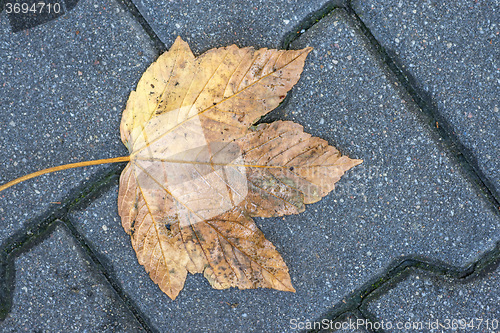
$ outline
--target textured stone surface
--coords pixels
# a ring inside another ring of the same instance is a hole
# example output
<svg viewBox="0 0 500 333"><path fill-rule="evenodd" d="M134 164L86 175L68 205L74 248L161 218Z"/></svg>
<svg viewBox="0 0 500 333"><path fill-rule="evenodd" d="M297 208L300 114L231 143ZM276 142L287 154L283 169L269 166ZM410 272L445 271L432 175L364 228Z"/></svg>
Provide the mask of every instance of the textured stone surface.
<svg viewBox="0 0 500 333"><path fill-rule="evenodd" d="M12 310L4 321L0 323L0 331L5 332L123 332L133 332L144 331L130 311L126 308L106 281L89 263L88 259L82 252L69 233L62 227L57 227L48 238L35 248L21 255L15 260L16 276Z"/></svg>
<svg viewBox="0 0 500 333"><path fill-rule="evenodd" d="M151 280L142 266L138 264L136 256L131 246L129 236L125 234L116 210L117 190L112 190L83 211L71 214L71 219L77 228L87 239L91 248L95 251L120 284L126 294L133 299L152 327L160 331L198 331L211 332L234 331L257 332L285 332L291 329L290 319L304 322L308 320L312 321L332 304L331 289L336 282L330 281L330 274L324 274L322 265L329 265L330 257L326 257L319 261L319 249L299 255L293 252L293 247L303 248L304 239L314 239L319 248L328 245L327 238L318 234L316 229L308 230L306 220L298 226L291 225L281 220L261 219L257 222L267 236L276 246L291 269L292 282L300 287L295 294L266 289L246 290L229 289L225 290L213 290L202 274L188 275L185 286L175 301L170 300ZM315 266L308 265L309 272L297 272L294 268L297 262L306 267L311 258L315 258ZM303 231L304 237L294 240L294 236ZM285 241L287 246L282 246Z"/></svg>
<svg viewBox="0 0 500 333"><path fill-rule="evenodd" d="M366 51L366 42L341 9L337 10L307 32L294 44L294 48L313 46L315 50L306 63L304 72L287 105L277 117L296 120L305 126L307 131L327 140L352 157L365 159L365 163L350 171L339 183L337 190L316 204L309 205L304 213L283 218L255 219L267 238L274 243L288 265L296 293L288 293L265 289L249 290L213 290L201 275L188 276L185 288L173 302L154 285L136 259L116 213L116 188L84 211L72 215L75 224L116 275L124 290L148 317L151 325L161 331L180 330L231 331L244 329L248 331L286 331L291 329L290 320L312 321L324 313L344 296L383 268L398 255L417 253L459 264L464 264L492 245L499 234L499 220L475 194L468 183L464 181L439 145L419 123L411 102L402 100L392 81L373 55Z"/></svg>
<svg viewBox="0 0 500 333"><path fill-rule="evenodd" d="M496 332L500 327L500 268L495 271L487 274L469 283L462 283L426 273L418 272L399 284L377 300L372 302L367 309L376 316L378 321L391 322L393 329L386 329L386 332L437 332L443 331L476 332ZM405 325L411 325L412 329L397 329ZM436 324L444 325L436 329Z"/></svg>
<svg viewBox="0 0 500 333"><path fill-rule="evenodd" d="M132 0L139 10L162 41L169 47L178 35L187 41L196 55L211 48L224 46L236 43L239 47L246 46L279 48L286 34L295 30L301 21L308 17L311 13L319 10L328 3L343 4L341 0L331 2L324 0L318 0L304 1L290 0L267 1L263 0L249 1L209 1L189 0L180 2L174 1Z"/></svg>
<svg viewBox="0 0 500 333"><path fill-rule="evenodd" d="M388 263L400 255L419 254L463 266L480 255L499 239L499 216L481 199L447 156L436 134L423 125L417 108L371 50L369 44L343 11L337 9L300 37L291 47L313 46L316 50L309 55L302 78L282 106L263 120L285 119L299 121L309 133L325 139L351 157L365 159L339 182L336 191L298 215L283 218L255 220L268 239L274 243L288 265L296 294L269 290L213 290L201 274L188 276L184 290L174 302L162 293L139 264L116 211L117 186L81 211L72 211L69 217L110 277L153 331L254 332L294 332L294 323L315 322L345 296L387 267ZM117 134L120 114L128 94L148 64L155 59L148 38L130 15L115 3L84 0L62 17L24 32L12 34L4 11L0 15L0 183L51 165L127 154ZM0 326L0 331L136 331L140 328L100 275L89 265L64 230L60 230L17 260L13 310ZM226 3L209 1L159 2L133 0L168 48L178 34L190 42L195 53L226 44L279 47L285 35L313 11L323 6L327 1L232 2ZM422 275L411 277L393 290L401 291L373 302L370 309L381 318L404 318L398 307L410 308L415 318L462 314L469 309L475 314L498 315L498 271L465 286ZM33 218L67 197L68 190L97 170L88 168L37 178L0 194L1 243ZM479 64L471 61L479 83L489 96L490 82ZM483 97L467 102L495 118L495 108L486 109ZM470 78L453 67L448 77L458 81ZM479 131L465 131L465 139L477 140ZM469 10L455 24L468 26ZM440 49L440 43L428 44L426 49ZM476 128L489 132L482 122ZM454 313L453 303L461 304Z"/></svg>
<svg viewBox="0 0 500 333"><path fill-rule="evenodd" d="M119 121L128 95L147 66L154 58L148 37L132 17L113 1L84 0L67 14L52 21L25 31L12 34L5 11L0 14L0 184L26 174L49 167L68 163L123 155L127 152L119 137ZM0 233L0 244L22 226L28 220L54 206L64 198L72 188L101 167L89 167L47 175L25 182L0 193L0 221L2 225Z"/></svg>
<svg viewBox="0 0 500 333"><path fill-rule="evenodd" d="M498 215L475 194L469 183L465 182L440 145L426 128L419 123L418 112L410 100L399 94L392 78L378 61L376 56L367 52L366 42L341 9L337 10L317 24L292 45L295 49L310 45L315 48L307 62L302 77L285 110L285 117L302 123L310 133L321 136L338 147L340 151L365 161L362 165L348 173L345 181L338 186L340 197L329 197L321 204L327 216L344 226L344 231L338 234L337 241L346 244L333 250L341 263L351 262L350 268L359 267L357 277L398 255L416 253L460 265L475 257L486 248L492 247L500 235ZM301 219L312 221L317 219L309 209Z"/></svg>
<svg viewBox="0 0 500 333"><path fill-rule="evenodd" d="M499 23L500 11L500 4L499 0L475 1L428 1L418 2L403 0L380 0L364 1L352 0L353 6L378 41L401 63L403 70L415 78L417 85L427 93L437 105L438 112L452 125L454 133L466 148L470 150L478 161L479 167L500 196L500 110L499 92L500 88L500 64L499 60L500 48L500 27Z"/></svg>
<svg viewBox="0 0 500 333"><path fill-rule="evenodd" d="M317 318L313 321L299 322L295 323L294 321L291 327L291 332L297 331L302 332L312 332L310 331L319 332L332 332L355 333L364 333L369 332L364 329L366 321L366 319L358 318L352 315L346 315L337 322L326 318L321 319Z"/></svg>
<svg viewBox="0 0 500 333"><path fill-rule="evenodd" d="M287 218L291 226L309 220L308 229L314 228L316 222L323 235L332 239L332 243L319 253L320 258L331 257L331 264L323 267L323 274L332 276L334 293L345 295L399 255L408 254L420 254L458 265L464 265L487 249L494 246L500 235L498 214L489 209L489 205L478 198L470 185L464 180L439 144L417 118L418 112L409 99L402 99L393 83L393 79L367 50L366 44L340 10L327 17L303 35L292 47L314 46L315 50L306 64L302 77L284 111L284 117L304 124L310 133L321 136L337 146L344 153L364 160L363 165L351 171L337 189L340 197L329 196L321 202L321 213L308 210L302 215ZM297 247L307 247L303 253L311 253L317 248L315 240L310 243L296 238ZM296 271L303 272L315 261L312 257L307 264L295 266Z"/></svg>

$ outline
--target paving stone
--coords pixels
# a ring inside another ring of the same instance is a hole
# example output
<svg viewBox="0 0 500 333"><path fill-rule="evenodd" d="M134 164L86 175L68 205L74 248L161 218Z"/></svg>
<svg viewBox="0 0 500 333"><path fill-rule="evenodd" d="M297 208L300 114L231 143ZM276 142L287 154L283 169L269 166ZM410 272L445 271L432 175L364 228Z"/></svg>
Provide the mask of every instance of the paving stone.
<svg viewBox="0 0 500 333"><path fill-rule="evenodd" d="M58 226L47 239L37 246L25 253L20 255L15 261L16 276L12 310L4 321L0 323L0 332L20 332L24 331L37 332L134 332L144 331L131 312L123 304L116 294L103 277L91 265L88 259L68 232L62 227Z"/></svg>
<svg viewBox="0 0 500 333"><path fill-rule="evenodd" d="M378 299L371 302L368 307L369 311L376 316L378 322L385 322L385 332L439 332L444 331L475 332L494 332L500 330L500 269L499 269L469 283L461 283L428 273L417 271Z"/></svg>
<svg viewBox="0 0 500 333"><path fill-rule="evenodd" d="M304 34L292 47L314 46L301 79L293 91L292 97L278 118L293 119L305 125L308 132L326 139L352 157L365 159L364 164L352 170L340 181L336 192L309 206L303 214L271 219L256 219L257 224L282 255L289 268L296 294L265 289L247 290L213 290L201 274L187 277L185 288L173 302L154 285L136 259L127 236L122 230L116 210L117 188L111 191L86 209L71 216L74 223L114 274L124 290L148 318L152 327L160 331L215 331L282 332L291 331L291 320L310 321L320 317L344 296L384 268L398 255L417 253L459 265L468 262L493 245L500 235L499 220L488 204L482 201L458 172L440 145L417 119L415 107L409 100L403 100L393 80L376 57L366 50L367 42L342 10L336 10Z"/></svg>
<svg viewBox="0 0 500 333"><path fill-rule="evenodd" d="M101 1L85 0L65 15L47 23L18 33L12 33L5 12L0 13L0 184L26 174L49 167L74 162L125 155L127 151L120 140L119 133L120 117L129 93L135 86L142 73L155 58L149 38L128 12L112 0ZM24 225L26 221L57 205L67 195L70 190L102 167L88 167L43 176L20 184L1 193L0 220L2 227L0 233L0 244Z"/></svg>
<svg viewBox="0 0 500 333"><path fill-rule="evenodd" d="M322 0L298 1L279 0L275 1L256 0L252 1L211 1L189 0L180 2L145 0L132 0L152 28L167 47L171 45L175 39L179 35L190 44L191 49L197 54L214 47L226 46L234 43L241 47L245 46L279 48L286 34L295 31L300 22L306 18L312 13L320 10L326 5L341 5L345 1L339 0L332 1Z"/></svg>
<svg viewBox="0 0 500 333"><path fill-rule="evenodd" d="M377 0L365 1L353 0L353 7L376 38L402 66L403 70L416 79L417 85L427 93L437 105L437 111L452 125L454 133L463 145L474 154L482 171L496 191L500 196L500 114L499 110L500 72L499 56L500 52L500 27L499 23L500 11L500 2L496 0L470 2L466 1L431 1L417 2L405 0Z"/></svg>
<svg viewBox="0 0 500 333"><path fill-rule="evenodd" d="M460 265L475 257L485 249L493 247L500 234L498 212L475 193L470 184L461 176L441 145L418 117L419 110L403 92L399 91L397 83L379 60L379 56L368 51L368 43L342 9L336 10L308 31L293 44L293 48L313 46L314 50L307 62L299 83L285 109L285 118L304 124L306 131L326 139L347 155L363 159L364 163L346 174L346 180L337 187L338 196L328 196L322 208L339 223L344 224L342 242L349 240L360 251L356 257L348 255L345 259L353 260L360 267L374 264L380 260L384 262L398 255L416 253ZM346 248L337 247L338 253L356 250L345 243ZM305 212L306 220L314 220L314 216L307 217L309 210Z"/></svg>
<svg viewBox="0 0 500 333"><path fill-rule="evenodd" d="M124 291L135 303L145 315L149 325L158 331L229 332L288 332L291 327L290 320L296 317L298 321L303 321L307 318L312 319L317 315L315 311L314 296L303 290L295 294L266 289L246 290L229 289L221 291L213 289L201 274L188 275L185 286L175 301L170 300L151 280L143 267L139 265L128 235L124 232L116 210L117 190L113 190L97 200L89 207L83 211L72 213L70 217L79 232L85 235L91 248L100 256L105 266L115 274L114 278L120 283ZM281 248L279 239L271 239L288 263L293 259L286 253L290 250ZM309 278L313 279L313 274L309 274Z"/></svg>
<svg viewBox="0 0 500 333"><path fill-rule="evenodd" d="M307 332L313 331L316 332L331 332L360 333L364 333L369 332L364 329L366 320L361 318L358 318L352 315L348 315L343 317L337 322L325 318L321 319L316 318L315 320L298 323L293 322L293 325L291 325L292 330L297 329L298 331Z"/></svg>

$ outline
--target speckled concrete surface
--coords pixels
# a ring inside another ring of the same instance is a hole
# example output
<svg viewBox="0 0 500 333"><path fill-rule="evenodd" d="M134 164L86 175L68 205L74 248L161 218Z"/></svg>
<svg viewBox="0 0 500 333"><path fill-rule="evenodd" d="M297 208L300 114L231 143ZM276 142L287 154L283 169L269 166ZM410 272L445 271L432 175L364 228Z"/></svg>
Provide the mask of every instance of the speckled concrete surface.
<svg viewBox="0 0 500 333"><path fill-rule="evenodd" d="M201 275L189 276L185 288L175 302L170 301L148 278L142 267L138 265L115 212L116 190L82 212L73 215L75 224L110 265L128 294L137 299L143 313L148 313L151 324L160 331L191 329L216 332L224 329L232 331L245 327L247 331L280 331L292 328L290 320L294 319L298 322L313 321L345 295L387 266L391 260L401 255L418 253L462 266L493 245L500 235L498 219L459 174L443 149L417 119L415 106L409 101L402 100L389 75L373 54L366 51L366 41L343 10L337 10L300 37L292 46L296 48L311 46L315 48L307 63L301 79L286 107L282 108L280 118L298 121L311 133L327 140L352 157L365 159L364 164L352 170L340 181L336 192L307 208L303 214L272 219L256 219L268 239L275 244L289 266L293 284L297 290L295 294L266 290L213 290Z"/></svg>
<svg viewBox="0 0 500 333"><path fill-rule="evenodd" d="M326 5L342 5L345 1L339 0L332 1L320 0L300 1L290 0L267 1L263 0L251 1L221 1L217 2L193 0L179 2L143 0L132 0L161 40L169 47L178 35L188 42L194 53L198 54L211 48L235 44L241 47L246 46L277 48L281 47L283 40L288 33L296 30L302 20L306 19L310 14L320 10Z"/></svg>
<svg viewBox="0 0 500 333"><path fill-rule="evenodd" d="M355 17L338 8L323 17L326 1L301 2L283 1L275 3L252 1L243 3L146 1L133 0L144 17L135 17L122 6L110 0L105 3L81 0L73 10L56 20L12 35L4 12L0 16L0 54L0 183L48 166L127 154L118 137L119 120L126 98L149 63L156 57L152 39L138 23L146 21L168 48L177 34L188 40L196 54L213 47L229 44L276 47L298 26L306 27L304 17L318 17L317 22L304 30L290 48L313 46L300 81L283 104L262 121L285 119L300 122L307 132L327 140L345 154L365 162L347 173L333 192L298 215L272 219L256 219L257 224L279 251L288 265L296 294L266 289L246 290L213 290L201 274L188 276L185 287L174 302L161 292L139 265L129 239L122 229L116 206L118 185L95 185L103 194L86 206L70 208L65 217L80 242L85 243L92 256L81 255L72 234L60 228L31 248L9 256L9 246L24 248L22 244L9 244L15 233L27 233L26 224L39 225L38 216L63 202L73 188L94 174L101 174L104 167L71 170L32 180L0 193L0 218L4 227L0 235L0 268L16 268L14 286L4 286L5 274L0 276L0 294L12 295L13 306L0 328L8 332L22 329L54 331L69 330L147 331L260 332L297 332L356 298L358 290L380 274L387 274L391 260L415 254L463 268L494 247L500 236L500 219L497 207L468 182L464 169L455 164L440 136L421 119L420 110L357 25ZM500 315L496 288L499 271L485 272L481 278L461 284L432 278L432 274L419 271L398 282L392 290L366 304L375 318L381 320L404 318L398 308L411 308L415 318L435 318L438 311L458 315L473 309L478 314ZM478 138L469 131L462 135L473 141ZM349 327L341 332L364 332ZM435 302L427 306L422 300ZM490 82L481 76L482 84ZM420 281L431 281L432 287Z"/></svg>
<svg viewBox="0 0 500 333"><path fill-rule="evenodd" d="M12 310L8 317L0 324L0 331L5 332L123 332L139 332L144 330L132 314L123 304L101 274L93 268L71 235L60 223L47 239L31 250L18 257L15 262L16 270L16 279Z"/></svg>
<svg viewBox="0 0 500 333"><path fill-rule="evenodd" d="M345 181L338 185L339 197L329 196L320 206L327 211L325 216L332 216L337 224L343 223L346 229L339 241L357 244L356 254L351 252L342 262L353 260L360 267L371 265L398 255L416 253L460 265L473 258L484 249L493 247L500 235L498 216L488 208L488 204L480 199L469 184L463 179L439 142L435 142L430 131L418 122L418 110L412 101L400 95L391 75L375 56L366 51L365 40L344 12L340 9L325 18L291 45L295 48L311 45L315 48L302 74L302 78L285 109L285 118L302 123L311 134L323 137L347 154L364 160L363 165L348 172ZM306 212L307 220L314 221L314 214ZM346 245L347 253L355 249Z"/></svg>
<svg viewBox="0 0 500 333"><path fill-rule="evenodd" d="M454 134L477 160L479 167L495 189L500 199L500 110L500 62L499 58L500 50L500 2L496 0L478 1L428 1L418 2L401 0L387 1L364 1L352 0L353 6L375 37L401 65L402 69L415 78L417 86L428 94L437 107L437 112L451 124Z"/></svg>
<svg viewBox="0 0 500 333"><path fill-rule="evenodd" d="M0 13L0 134L0 182L4 183L23 175L49 167L74 162L125 155L127 151L121 142L118 131L121 112L132 88L155 56L148 37L132 17L113 1L100 2L86 0L79 2L78 6L67 14L53 21L22 32L12 33L5 12ZM71 170L40 177L18 185L1 193L0 220L2 224L0 235L0 243L24 226L28 220L59 204L72 188L103 167L98 166Z"/></svg>
<svg viewBox="0 0 500 333"><path fill-rule="evenodd" d="M418 272L410 276L404 281L370 304L368 309L371 313L375 314L380 322L385 321L386 332L434 332L449 331L494 332L500 329L499 305L500 301L500 270L498 269L469 283L459 282L434 275Z"/></svg>

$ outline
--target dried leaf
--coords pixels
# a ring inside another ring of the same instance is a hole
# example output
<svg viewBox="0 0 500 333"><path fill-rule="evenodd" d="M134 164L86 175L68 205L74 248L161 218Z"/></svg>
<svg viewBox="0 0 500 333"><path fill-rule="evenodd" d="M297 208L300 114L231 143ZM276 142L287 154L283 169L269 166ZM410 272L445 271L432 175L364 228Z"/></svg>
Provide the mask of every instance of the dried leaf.
<svg viewBox="0 0 500 333"><path fill-rule="evenodd" d="M217 289L236 287L242 289L262 287L295 292L287 268L281 256L253 222L252 216L268 217L299 213L305 209L304 205L318 201L332 190L345 171L362 162L343 156L325 141L303 132L302 126L286 120L251 127L255 121L278 105L298 79L310 48L292 51L229 47L213 49L195 58L185 42L178 37L173 46L149 67L130 96L121 122L121 136L130 153L130 161L121 175L118 206L124 229L129 233L140 264L145 267L153 281L173 300L183 287L187 273L203 273L212 286Z"/></svg>

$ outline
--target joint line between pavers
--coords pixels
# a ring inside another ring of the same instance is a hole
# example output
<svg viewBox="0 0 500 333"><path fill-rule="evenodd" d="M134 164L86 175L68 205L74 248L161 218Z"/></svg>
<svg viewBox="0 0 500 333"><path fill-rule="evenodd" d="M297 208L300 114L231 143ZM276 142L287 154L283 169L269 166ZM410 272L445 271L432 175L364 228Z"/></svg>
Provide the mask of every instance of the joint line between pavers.
<svg viewBox="0 0 500 333"><path fill-rule="evenodd" d="M377 299L390 289L395 287L401 282L419 270L430 272L442 277L449 278L458 281L466 281L470 283L491 267L500 263L500 240L493 249L484 253L476 260L465 267L460 267L452 265L442 261L432 260L419 255L409 255L396 259L385 269L383 273L372 278L367 282L333 306L331 310L315 321L319 321L325 319L335 321L342 321L342 318L348 314L359 311L364 315L363 308L367 306L370 302ZM317 330L312 330L308 332L320 332Z"/></svg>
<svg viewBox="0 0 500 333"><path fill-rule="evenodd" d="M139 24L150 38L157 53L160 55L166 51L167 47L158 36L146 19L132 1L133 0L115 0L120 4L126 9Z"/></svg>
<svg viewBox="0 0 500 333"><path fill-rule="evenodd" d="M345 9L349 15L355 22L363 34L380 57L383 64L387 66L389 71L394 75L406 92L423 112L418 115L425 118L423 122L433 134L440 138L448 151L449 155L460 168L461 172L481 196L492 205L492 210L500 217L500 195L494 188L490 179L480 170L476 156L466 148L453 133L453 129L446 119L441 116L436 110L436 104L430 97L424 96L425 92L415 83L417 81L408 73L404 72L394 59L392 58L374 36L353 8L349 2ZM437 122L440 126L434 126Z"/></svg>
<svg viewBox="0 0 500 333"><path fill-rule="evenodd" d="M54 224L57 224L57 220L64 220L69 212L75 209L85 207L107 190L113 185L118 183L118 176L122 168L120 165L113 165L96 174L95 174L91 180L75 188L64 198L61 206L52 207L31 220L28 224L4 241L0 246L0 303L2 306L0 309L0 321L4 319L11 310L12 302L12 282L8 280L15 276L15 269L13 263L14 259L38 242L43 240Z"/></svg>
<svg viewBox="0 0 500 333"><path fill-rule="evenodd" d="M144 329L147 332L155 332L148 323L147 317L142 312L132 299L127 295L121 287L118 279L117 279L107 270L105 265L101 262L93 249L88 244L85 237L80 233L78 231L69 217L61 219L65 224L66 227L69 231L74 240L78 243L85 253L91 260L95 268L105 279L109 285L115 292L118 297L125 306Z"/></svg>

